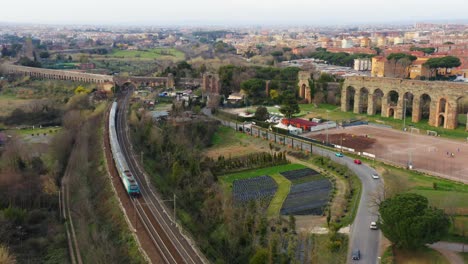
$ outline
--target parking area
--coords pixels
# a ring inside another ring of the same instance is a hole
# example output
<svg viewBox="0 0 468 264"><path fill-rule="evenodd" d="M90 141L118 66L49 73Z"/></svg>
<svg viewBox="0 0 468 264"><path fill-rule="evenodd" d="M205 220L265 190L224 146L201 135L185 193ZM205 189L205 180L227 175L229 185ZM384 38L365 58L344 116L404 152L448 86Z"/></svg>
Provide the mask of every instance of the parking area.
<svg viewBox="0 0 468 264"><path fill-rule="evenodd" d="M333 129L328 130L328 141L333 144L355 149L356 152L366 152L376 155L376 158L403 166L407 166L410 162L415 169L426 171L432 174L441 176L468 183L468 146L467 142L451 140L433 136L422 135L415 132L410 133L392 129L366 125ZM307 133L307 137L323 141L326 141L327 137L325 131Z"/></svg>

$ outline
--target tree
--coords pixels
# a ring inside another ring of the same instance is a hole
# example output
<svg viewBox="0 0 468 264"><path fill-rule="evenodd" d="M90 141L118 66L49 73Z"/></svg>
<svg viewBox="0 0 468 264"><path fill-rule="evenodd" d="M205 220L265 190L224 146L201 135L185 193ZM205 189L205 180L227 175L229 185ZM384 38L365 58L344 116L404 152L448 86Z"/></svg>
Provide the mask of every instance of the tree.
<svg viewBox="0 0 468 264"><path fill-rule="evenodd" d="M50 57L50 53L46 51L42 51L41 53L40 51L39 57L43 59L46 59Z"/></svg>
<svg viewBox="0 0 468 264"><path fill-rule="evenodd" d="M431 58L427 60L424 64L426 66L430 68L431 70L431 75L438 69L444 68L446 72L449 68L459 67L461 64L461 62L459 58L452 56L447 56L445 57L435 58Z"/></svg>
<svg viewBox="0 0 468 264"><path fill-rule="evenodd" d="M387 56L387 61L393 61L394 63L394 78L396 74L397 64L400 64L402 67L404 72L400 73L400 77L405 78L407 77L408 73L409 73L408 68L411 64L411 63L417 59L417 57L415 56L403 53L393 53Z"/></svg>
<svg viewBox="0 0 468 264"><path fill-rule="evenodd" d="M286 116L286 118L290 119L293 115L299 113L300 109L296 99L294 93L289 91L290 92L285 92L283 95L283 100L282 105L279 111Z"/></svg>
<svg viewBox="0 0 468 264"><path fill-rule="evenodd" d="M250 260L249 263L252 264L265 264L269 263L269 254L268 250L264 248L259 248Z"/></svg>
<svg viewBox="0 0 468 264"><path fill-rule="evenodd" d="M92 91L89 89L83 87L83 86L79 86L75 89L74 93L77 94L88 94Z"/></svg>
<svg viewBox="0 0 468 264"><path fill-rule="evenodd" d="M442 210L434 207L430 207L427 198L418 194L410 193L399 194L382 202L379 208L380 220L378 224L385 236L396 246L400 248L413 249L423 246L427 243L433 243L441 239L448 232L449 224L449 219Z"/></svg>
<svg viewBox="0 0 468 264"><path fill-rule="evenodd" d="M254 78L248 80L241 83L241 88L254 103L256 103L260 101L260 99L265 97L265 90L266 84L264 80Z"/></svg>
<svg viewBox="0 0 468 264"><path fill-rule="evenodd" d="M255 119L260 121L264 121L269 118L269 114L267 108L263 106L258 106L255 113Z"/></svg>

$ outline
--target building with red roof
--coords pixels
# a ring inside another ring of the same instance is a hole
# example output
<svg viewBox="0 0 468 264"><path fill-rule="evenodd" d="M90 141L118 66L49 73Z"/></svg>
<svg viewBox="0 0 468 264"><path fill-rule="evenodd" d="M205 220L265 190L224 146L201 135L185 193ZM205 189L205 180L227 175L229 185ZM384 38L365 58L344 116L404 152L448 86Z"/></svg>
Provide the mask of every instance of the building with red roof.
<svg viewBox="0 0 468 264"><path fill-rule="evenodd" d="M283 118L281 121L281 123L288 126L289 125L299 128L300 128L304 131L310 131L311 127L319 125L318 124L318 123L302 119L298 118L293 118L289 119Z"/></svg>

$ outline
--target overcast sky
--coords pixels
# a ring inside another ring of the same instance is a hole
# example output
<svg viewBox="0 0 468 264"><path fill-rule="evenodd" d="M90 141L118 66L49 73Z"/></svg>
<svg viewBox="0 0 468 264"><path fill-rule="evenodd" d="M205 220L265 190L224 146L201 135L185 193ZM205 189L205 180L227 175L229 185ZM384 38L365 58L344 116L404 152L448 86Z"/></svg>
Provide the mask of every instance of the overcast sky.
<svg viewBox="0 0 468 264"><path fill-rule="evenodd" d="M306 24L310 25L319 24L340 24L363 23L431 21L457 20L462 19L468 20L468 0L454 0L445 2L437 0L268 0L123 0L1 0L0 11L0 22L16 22L58 24L63 23L92 24L102 23L107 24L176 24L183 25L192 24L215 25L225 24L229 25L238 24Z"/></svg>

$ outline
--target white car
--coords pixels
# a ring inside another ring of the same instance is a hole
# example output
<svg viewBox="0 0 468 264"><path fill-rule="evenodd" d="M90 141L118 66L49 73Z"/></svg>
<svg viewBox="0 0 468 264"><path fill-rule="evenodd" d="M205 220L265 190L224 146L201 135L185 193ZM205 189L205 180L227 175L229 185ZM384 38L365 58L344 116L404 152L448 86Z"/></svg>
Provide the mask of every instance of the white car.
<svg viewBox="0 0 468 264"><path fill-rule="evenodd" d="M377 229L377 225L376 222L371 222L370 227L370 229L376 230Z"/></svg>
<svg viewBox="0 0 468 264"><path fill-rule="evenodd" d="M371 175L373 179L379 179L379 175L376 173L372 173L372 175Z"/></svg>

